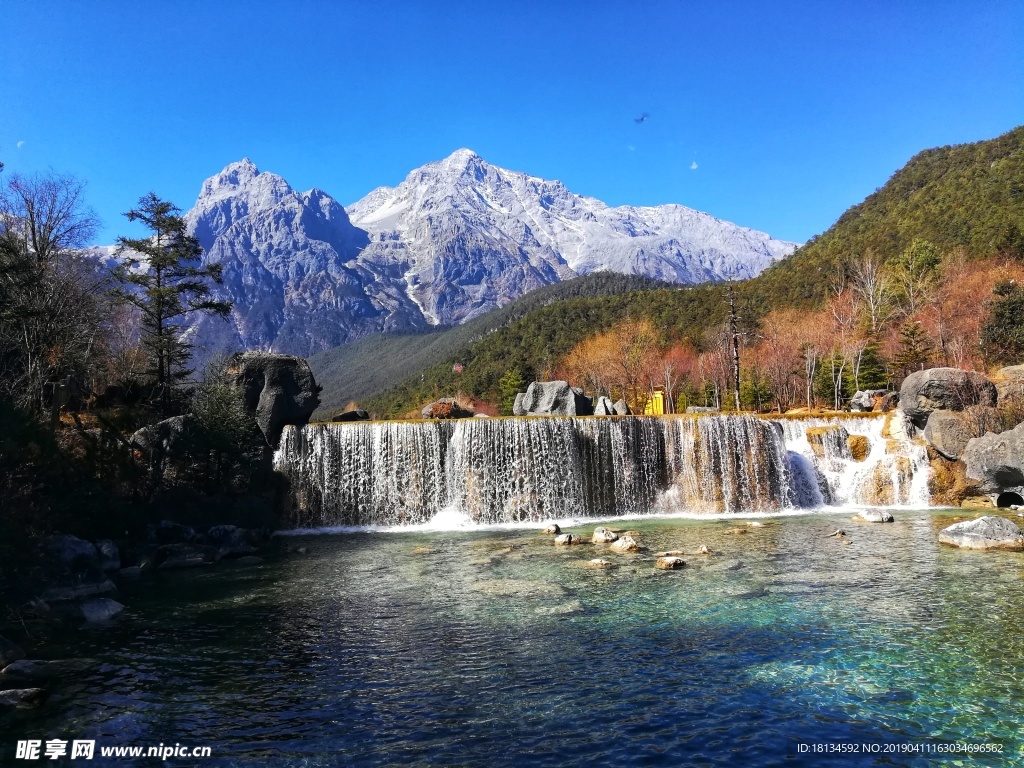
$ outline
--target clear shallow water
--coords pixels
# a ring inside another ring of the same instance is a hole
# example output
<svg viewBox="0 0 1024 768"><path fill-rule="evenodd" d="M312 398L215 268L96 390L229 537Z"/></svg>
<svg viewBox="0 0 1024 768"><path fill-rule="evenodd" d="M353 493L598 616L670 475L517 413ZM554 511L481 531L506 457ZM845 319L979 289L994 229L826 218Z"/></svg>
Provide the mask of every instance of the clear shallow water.
<svg viewBox="0 0 1024 768"><path fill-rule="evenodd" d="M610 525L637 531L650 552L626 556L592 544L562 549L534 530L383 533L286 537L279 555L258 566L231 566L164 574L125 587L120 598L130 610L114 627L71 632L43 650L46 657L95 657L101 666L58 691L45 708L0 719L8 762L17 738L94 738L103 744L179 743L213 747L212 759L167 764L316 766L373 765L547 766L634 765L1008 765L1020 762L1024 745L1024 648L1019 619L1024 597L1024 555L940 549L936 532L951 520L940 513L899 510L894 525L858 524L836 515L774 518L742 535L727 534L739 521L633 520ZM956 742L1003 744L1002 757L890 754L835 756L799 752L799 743L934 744ZM653 570L657 551L686 550L688 567L673 573ZM600 571L585 564L598 555L618 565ZM826 536L839 526L849 533L845 540ZM717 554L693 555L705 543ZM573 529L589 536L592 524Z"/></svg>

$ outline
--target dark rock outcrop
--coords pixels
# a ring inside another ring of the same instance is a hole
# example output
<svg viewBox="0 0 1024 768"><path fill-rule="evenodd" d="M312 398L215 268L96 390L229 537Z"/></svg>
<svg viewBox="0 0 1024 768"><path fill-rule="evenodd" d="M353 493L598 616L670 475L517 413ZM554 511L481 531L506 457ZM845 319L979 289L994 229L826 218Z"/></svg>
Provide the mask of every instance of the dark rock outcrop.
<svg viewBox="0 0 1024 768"><path fill-rule="evenodd" d="M553 381L549 382L532 382L524 394L517 396L513 415L550 415L573 416L594 415L592 400L586 397L581 389L572 387L565 381Z"/></svg>
<svg viewBox="0 0 1024 768"><path fill-rule="evenodd" d="M1024 535L1018 526L1003 517L985 516L974 520L958 522L941 531L939 535L940 542L964 548L979 549L999 549L1020 550L1024 549Z"/></svg>
<svg viewBox="0 0 1024 768"><path fill-rule="evenodd" d="M967 444L962 457L965 465L967 478L977 481L979 489L988 494L996 494L1009 491L1020 493L1024 492L1024 424L1020 424L1012 429L998 434L988 433L982 437L971 439Z"/></svg>
<svg viewBox="0 0 1024 768"><path fill-rule="evenodd" d="M89 623L102 623L108 621L119 614L124 610L124 606L116 601L108 598L94 598L84 601L78 606L78 610L81 616Z"/></svg>
<svg viewBox="0 0 1024 768"><path fill-rule="evenodd" d="M178 456L182 451L189 438L198 427L193 416L187 414L169 418L147 426L140 429L133 434L131 440L135 447L147 453L152 461L159 463L166 458Z"/></svg>
<svg viewBox="0 0 1024 768"><path fill-rule="evenodd" d="M996 406L997 396L995 385L980 373L953 368L933 368L912 373L904 380L900 390L900 407L916 427L924 428L932 412L936 410L961 411L972 405Z"/></svg>
<svg viewBox="0 0 1024 768"><path fill-rule="evenodd" d="M117 545L111 540L98 540L95 545L98 553L99 561L99 567L105 572L118 571L121 567L121 560L119 551Z"/></svg>
<svg viewBox="0 0 1024 768"><path fill-rule="evenodd" d="M367 411L360 409L354 409L338 414L331 418L331 422L340 423L359 421L369 421L370 417Z"/></svg>
<svg viewBox="0 0 1024 768"><path fill-rule="evenodd" d="M288 425L306 425L319 404L319 394L321 387L317 385L307 362L303 359L295 356L258 352L246 352L233 355L228 361L227 374L234 385L242 390L245 406L253 414L271 449L276 448L283 428Z"/></svg>
<svg viewBox="0 0 1024 768"><path fill-rule="evenodd" d="M46 696L45 690L41 688L28 688L26 689L13 689L0 691L0 707L17 708L32 708L37 706L45 700Z"/></svg>

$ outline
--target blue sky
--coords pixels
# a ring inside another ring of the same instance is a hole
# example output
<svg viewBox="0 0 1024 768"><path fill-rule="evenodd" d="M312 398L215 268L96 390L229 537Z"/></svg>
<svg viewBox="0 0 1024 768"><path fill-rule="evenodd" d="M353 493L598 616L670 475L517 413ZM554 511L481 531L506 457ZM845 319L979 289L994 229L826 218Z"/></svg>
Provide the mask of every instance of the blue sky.
<svg viewBox="0 0 1024 768"><path fill-rule="evenodd" d="M397 184L413 168L468 146L496 165L563 181L571 190L615 204L681 203L784 239L803 240L827 228L850 205L861 201L921 148L991 138L1024 122L1024 2L561 2L549 7L539 2L101 2L3 0L0 36L0 157L9 172L51 168L75 174L88 183L88 198L104 222L101 243L130 231L121 215L149 190L188 209L204 179L243 155L302 189L318 186L347 205L377 186Z"/></svg>

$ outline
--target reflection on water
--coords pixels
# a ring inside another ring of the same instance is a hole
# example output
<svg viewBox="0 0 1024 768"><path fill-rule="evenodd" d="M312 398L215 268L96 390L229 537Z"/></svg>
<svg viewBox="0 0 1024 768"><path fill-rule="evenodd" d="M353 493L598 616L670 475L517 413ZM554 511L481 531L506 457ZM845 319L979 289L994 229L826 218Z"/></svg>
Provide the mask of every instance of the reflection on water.
<svg viewBox="0 0 1024 768"><path fill-rule="evenodd" d="M165 575L127 587L121 596L131 612L115 627L70 633L45 649L47 656L95 657L97 666L63 689L42 710L6 716L3 760L12 761L16 738L95 738L105 744L177 742L213 746L214 757L202 765L773 765L882 764L887 765L1008 764L1019 758L1024 741L1024 645L1017 620L1024 593L1024 559L1018 554L965 552L937 546L938 514L903 510L892 525L857 524L832 515L766 519L759 528L734 521L636 520L626 522L649 551L625 556L600 545L556 548L550 538L529 530L287 537L280 555L257 567L229 566ZM1005 759L895 755L832 757L798 752L799 743L843 742L876 743L1000 742ZM687 568L672 573L654 570L654 556L665 549L686 551ZM597 556L614 562L615 568L594 568L587 562ZM839 525L849 533L845 538L827 537ZM702 543L714 554L695 555Z"/></svg>

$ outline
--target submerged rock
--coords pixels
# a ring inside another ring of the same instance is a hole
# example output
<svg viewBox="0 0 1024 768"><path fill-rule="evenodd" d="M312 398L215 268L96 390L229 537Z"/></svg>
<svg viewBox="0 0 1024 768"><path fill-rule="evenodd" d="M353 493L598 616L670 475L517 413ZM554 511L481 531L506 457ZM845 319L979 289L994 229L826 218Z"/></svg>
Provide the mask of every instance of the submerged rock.
<svg viewBox="0 0 1024 768"><path fill-rule="evenodd" d="M9 664L0 672L0 676L10 679L43 680L51 679L85 671L96 664L95 660L87 659L78 659L56 660L51 661L22 659Z"/></svg>
<svg viewBox="0 0 1024 768"><path fill-rule="evenodd" d="M89 623L100 623L108 621L119 614L124 610L125 606L109 598L96 598L84 601L78 606L79 614Z"/></svg>
<svg viewBox="0 0 1024 768"><path fill-rule="evenodd" d="M588 560L588 565L595 568L611 568L615 565L610 561L598 558Z"/></svg>
<svg viewBox="0 0 1024 768"><path fill-rule="evenodd" d="M557 545L574 545L581 544L583 540L581 536L574 534L563 534L556 536L554 543Z"/></svg>
<svg viewBox="0 0 1024 768"><path fill-rule="evenodd" d="M495 579L477 582L471 585L472 590L493 596L535 598L544 597L561 597L566 595L566 591L559 585L541 581L513 579Z"/></svg>
<svg viewBox="0 0 1024 768"><path fill-rule="evenodd" d="M975 549L997 549L1020 550L1024 549L1024 534L1018 526L1005 518L992 516L985 516L977 519L955 523L939 533L939 542L959 547Z"/></svg>
<svg viewBox="0 0 1024 768"><path fill-rule="evenodd" d="M879 509L869 509L867 510L862 510L857 514L857 518L863 522L878 523L890 523L894 522L894 517L890 512Z"/></svg>
<svg viewBox="0 0 1024 768"><path fill-rule="evenodd" d="M636 552L639 548L638 542L631 536L627 534L619 538L610 545L611 548L619 552Z"/></svg>
<svg viewBox="0 0 1024 768"><path fill-rule="evenodd" d="M592 541L596 544L602 544L615 542L619 538L617 534L609 529L604 527L597 527L593 532Z"/></svg>
<svg viewBox="0 0 1024 768"><path fill-rule="evenodd" d="M666 556L657 558L655 565L656 569L669 570L674 570L684 567L686 564L683 558L676 556Z"/></svg>
<svg viewBox="0 0 1024 768"><path fill-rule="evenodd" d="M561 532L560 526L554 523L550 523L542 532L545 534L559 535Z"/></svg>

